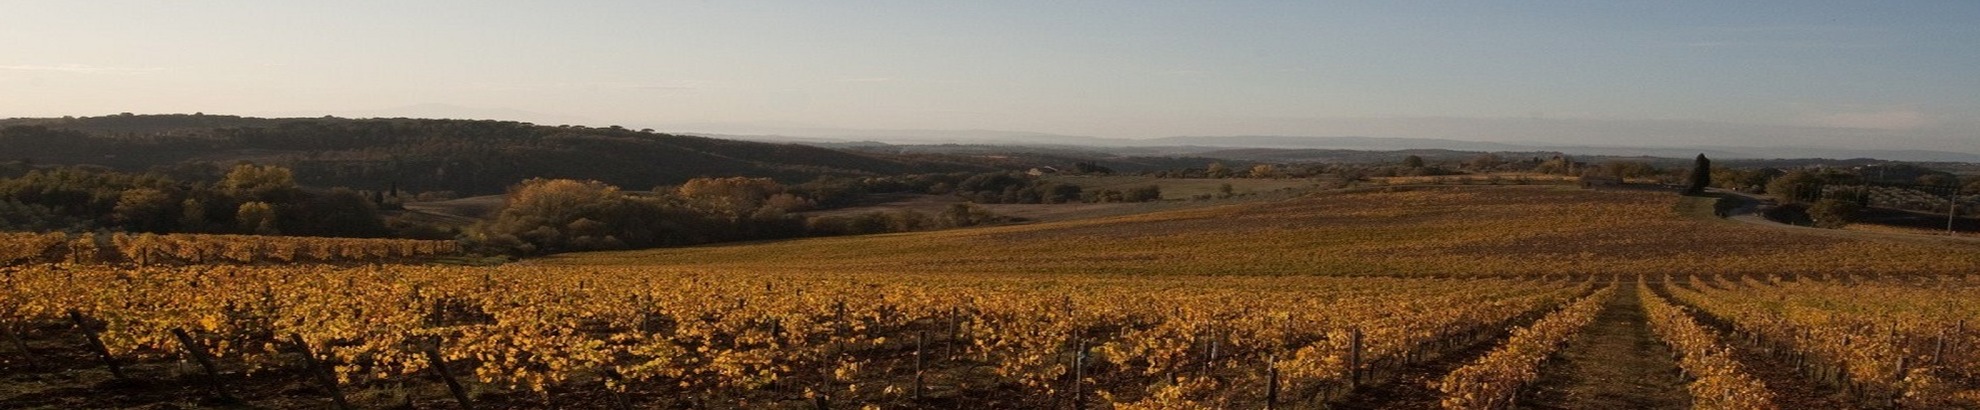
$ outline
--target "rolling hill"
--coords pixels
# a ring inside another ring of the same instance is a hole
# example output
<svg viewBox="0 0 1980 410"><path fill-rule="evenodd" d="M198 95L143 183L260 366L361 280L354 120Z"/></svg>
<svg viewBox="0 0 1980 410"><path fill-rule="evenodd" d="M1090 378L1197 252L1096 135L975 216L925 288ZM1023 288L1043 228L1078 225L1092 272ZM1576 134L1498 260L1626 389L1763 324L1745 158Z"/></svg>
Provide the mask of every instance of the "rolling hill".
<svg viewBox="0 0 1980 410"><path fill-rule="evenodd" d="M467 120L304 118L277 119L195 114L191 115L119 115L99 117L0 120L0 159L23 160L39 164L88 164L127 170L163 170L172 175L210 176L238 161L279 164L293 169L300 184L315 186L345 186L364 189L396 188L407 191L454 191L463 195L497 193L520 180L534 177L593 179L634 189L674 184L696 177L731 176L769 177L793 184L826 175L847 176L994 170L996 165L959 156L913 155L847 151L799 145L750 142L668 134L612 127L545 126L519 122Z"/></svg>

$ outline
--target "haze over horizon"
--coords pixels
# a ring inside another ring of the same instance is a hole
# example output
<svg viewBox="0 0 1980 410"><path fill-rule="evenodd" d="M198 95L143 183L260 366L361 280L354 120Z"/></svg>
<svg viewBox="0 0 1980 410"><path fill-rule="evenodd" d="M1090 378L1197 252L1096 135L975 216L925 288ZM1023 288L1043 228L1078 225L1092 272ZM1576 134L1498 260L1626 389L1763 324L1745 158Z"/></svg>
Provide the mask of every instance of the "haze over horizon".
<svg viewBox="0 0 1980 410"><path fill-rule="evenodd" d="M1362 136L1601 145L1805 146L1980 152L1980 26L1980 2L1841 3L1837 4L1681 2L1626 4L1567 2L1304 3L1000 2L981 4L906 2L598 2L574 4L509 2L159 3L121 2L0 2L0 14L17 17L1 28L0 117L199 112L267 116L432 116L655 128L663 131L748 133L752 130L1000 130L1116 138L1216 135Z"/></svg>

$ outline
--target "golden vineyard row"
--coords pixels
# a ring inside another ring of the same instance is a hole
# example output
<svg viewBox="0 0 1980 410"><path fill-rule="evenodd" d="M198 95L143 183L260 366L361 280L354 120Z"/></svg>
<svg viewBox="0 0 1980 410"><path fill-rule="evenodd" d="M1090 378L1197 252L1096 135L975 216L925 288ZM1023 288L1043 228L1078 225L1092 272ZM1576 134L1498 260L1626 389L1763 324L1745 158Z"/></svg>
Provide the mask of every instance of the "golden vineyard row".
<svg viewBox="0 0 1980 410"><path fill-rule="evenodd" d="M1515 330L1509 338L1495 349L1477 360L1446 375L1436 386L1444 395L1442 406L1447 409L1508 409L1521 389L1538 378L1542 364L1570 339L1591 323L1608 300L1614 296L1616 286L1607 286L1526 327Z"/></svg>
<svg viewBox="0 0 1980 410"><path fill-rule="evenodd" d="M102 264L107 263L125 263L142 265L165 264L336 262L369 262L456 254L460 252L458 242L423 240L187 234L132 234L0 233L0 266L40 263Z"/></svg>
<svg viewBox="0 0 1980 410"><path fill-rule="evenodd" d="M193 351L212 354L224 366L246 370L292 367L305 349L325 363L342 385L398 383L441 365L480 383L516 391L601 390L638 397L672 397L688 391L711 407L761 407L818 401L895 404L937 399L993 407L1030 407L1054 403L1105 402L1124 408L1177 408L1260 404L1271 396L1288 405L1315 404L1381 366L1397 366L1462 336L1501 330L1515 318L1552 309L1588 292L1589 284L1563 280L1276 277L1164 277L874 274L821 276L615 268L516 266L493 268L435 267L214 266L118 269L83 266L44 266L9 270L0 289L0 317L13 327L74 319L99 336L109 356L120 362L178 359Z"/></svg>
<svg viewBox="0 0 1980 410"><path fill-rule="evenodd" d="M1696 322L1687 308L1672 304L1654 292L1640 276L1636 291L1642 302L1650 327L1676 354L1679 366L1690 379L1686 389L1691 393L1693 407L1700 409L1736 409L1759 410L1778 409L1774 393L1761 381L1750 374L1733 358L1730 348L1720 342L1718 334Z"/></svg>
<svg viewBox="0 0 1980 410"><path fill-rule="evenodd" d="M1967 321L1980 317L1980 302L1971 297L1980 287L1969 281L1942 278L1870 280L1846 278L1785 280L1748 278L1702 280L1693 276L1686 285L1667 286L1672 297L1729 323L1738 333L1774 351L1788 353L1780 359L1799 363L1812 378L1839 388L1867 406L1917 408L1980 407L1980 350L1980 333L1968 328Z"/></svg>

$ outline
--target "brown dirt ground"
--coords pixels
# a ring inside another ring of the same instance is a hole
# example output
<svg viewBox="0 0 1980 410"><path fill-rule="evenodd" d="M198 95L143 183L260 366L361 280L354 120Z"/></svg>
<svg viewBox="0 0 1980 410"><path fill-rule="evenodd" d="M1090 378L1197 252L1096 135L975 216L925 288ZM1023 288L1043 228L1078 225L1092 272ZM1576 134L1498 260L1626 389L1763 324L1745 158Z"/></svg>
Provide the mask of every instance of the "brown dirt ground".
<svg viewBox="0 0 1980 410"><path fill-rule="evenodd" d="M1610 301L1594 322L1542 369L1542 375L1519 407L1530 409L1684 409L1690 407L1690 398L1671 353L1658 339L1648 326L1647 319L1635 292L1621 291Z"/></svg>

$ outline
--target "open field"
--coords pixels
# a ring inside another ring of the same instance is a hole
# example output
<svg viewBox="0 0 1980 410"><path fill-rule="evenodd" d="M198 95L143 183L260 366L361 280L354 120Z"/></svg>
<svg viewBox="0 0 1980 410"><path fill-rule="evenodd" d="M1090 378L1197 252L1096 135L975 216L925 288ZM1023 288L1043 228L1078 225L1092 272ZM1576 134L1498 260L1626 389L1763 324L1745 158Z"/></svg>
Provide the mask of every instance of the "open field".
<svg viewBox="0 0 1980 410"><path fill-rule="evenodd" d="M1157 209L1146 203L1065 203L1061 204L973 204L998 216L1021 219L1027 221L1045 221L1071 219L1097 214L1117 214L1145 212L1149 209ZM912 211L930 215L938 214L957 204L971 203L952 195L914 194L883 194L875 196L883 202L866 205L806 212L805 215L830 216L852 216L874 212Z"/></svg>
<svg viewBox="0 0 1980 410"><path fill-rule="evenodd" d="M1284 190L1296 190L1312 188L1319 183L1313 179L1268 179L1234 178L1217 179L1203 178L1161 178L1138 176L1051 175L1045 179L1055 182L1078 185L1087 190L1125 190L1150 185L1160 186L1164 200L1177 200L1190 199L1201 195L1218 196L1222 191L1221 186L1229 184L1233 194L1240 195L1253 194Z"/></svg>
<svg viewBox="0 0 1980 410"><path fill-rule="evenodd" d="M1045 178L1054 182L1079 185L1084 191L1125 190L1151 185L1161 186L1163 201L1136 203L993 204L973 204L1000 216L1015 218L1025 221L1052 221L1135 214L1247 202L1265 199L1283 199L1316 189L1316 182L1310 179L1195 179L1118 176L1053 175ZM927 214L938 214L953 205L972 202L953 195L911 194L879 194L874 197L880 201L867 205L807 212L812 215L847 216L875 212L910 210ZM1232 197L1222 198L1221 187L1226 184L1232 185ZM1213 199L1198 199L1206 195Z"/></svg>
<svg viewBox="0 0 1980 410"><path fill-rule="evenodd" d="M1710 201L1645 191L1594 191L1557 187L1379 188L1130 215L973 229L568 255L501 266L250 264L166 266L42 263L0 267L0 408L330 408L338 399L363 408L540 408L1261 408L1448 409L1519 408L1974 408L1980 404L1980 309L1977 247L1960 243L1833 236L1712 219Z"/></svg>

